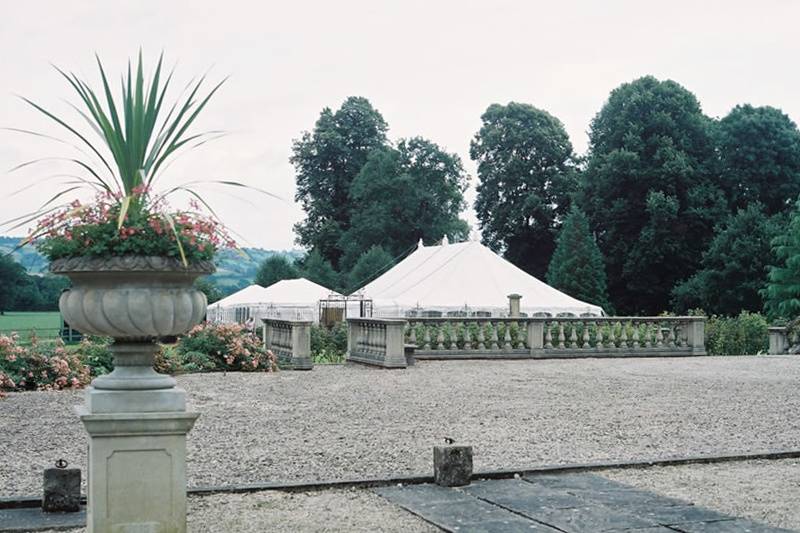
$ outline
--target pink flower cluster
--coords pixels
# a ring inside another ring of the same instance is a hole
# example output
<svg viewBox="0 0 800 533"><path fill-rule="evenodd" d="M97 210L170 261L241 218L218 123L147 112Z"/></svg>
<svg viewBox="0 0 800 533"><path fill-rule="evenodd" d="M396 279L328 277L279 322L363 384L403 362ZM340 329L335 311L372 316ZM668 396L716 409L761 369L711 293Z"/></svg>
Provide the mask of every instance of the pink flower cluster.
<svg viewBox="0 0 800 533"><path fill-rule="evenodd" d="M184 344L190 345L194 348L203 346L210 348L208 355L222 362L229 370L254 370L263 369L268 371L277 369L277 359L271 351L265 351L259 338L240 324L216 324L204 323L196 326L186 334Z"/></svg>
<svg viewBox="0 0 800 533"><path fill-rule="evenodd" d="M82 387L90 381L90 370L77 355L68 351L60 340L54 345L40 344L36 337L32 335L30 346L25 347L18 344L18 337L13 334L9 336L0 335L0 397L4 396L3 391L28 390L57 390Z"/></svg>

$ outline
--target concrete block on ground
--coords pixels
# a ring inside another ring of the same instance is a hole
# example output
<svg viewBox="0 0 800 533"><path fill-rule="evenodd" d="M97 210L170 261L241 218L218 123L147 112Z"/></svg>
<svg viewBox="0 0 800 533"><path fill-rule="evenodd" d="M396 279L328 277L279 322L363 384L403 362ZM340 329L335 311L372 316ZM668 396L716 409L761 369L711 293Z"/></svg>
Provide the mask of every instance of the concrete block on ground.
<svg viewBox="0 0 800 533"><path fill-rule="evenodd" d="M471 446L436 446L434 449L434 479L435 483L442 486L451 487L469 485L473 470L473 451Z"/></svg>
<svg viewBox="0 0 800 533"><path fill-rule="evenodd" d="M78 512L80 509L80 504L81 472L79 468L48 468L44 470L43 483L43 492L42 509L46 512Z"/></svg>

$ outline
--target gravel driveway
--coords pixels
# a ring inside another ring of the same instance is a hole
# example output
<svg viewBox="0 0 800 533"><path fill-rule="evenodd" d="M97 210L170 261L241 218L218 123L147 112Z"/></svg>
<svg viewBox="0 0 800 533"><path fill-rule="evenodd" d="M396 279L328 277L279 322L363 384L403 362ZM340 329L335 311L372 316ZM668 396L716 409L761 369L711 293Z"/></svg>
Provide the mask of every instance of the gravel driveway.
<svg viewBox="0 0 800 533"><path fill-rule="evenodd" d="M189 437L188 481L190 486L272 481L320 480L431 473L431 447L448 437L474 446L476 470L549 464L800 448L799 397L800 357L709 357L664 359L423 362L407 370L390 371L351 365L319 366L312 371L271 374L203 374L179 376L179 385L189 391L190 408L203 413ZM86 437L72 406L83 401L80 392L15 393L0 402L0 496L39 494L42 469L61 457L85 469Z"/></svg>

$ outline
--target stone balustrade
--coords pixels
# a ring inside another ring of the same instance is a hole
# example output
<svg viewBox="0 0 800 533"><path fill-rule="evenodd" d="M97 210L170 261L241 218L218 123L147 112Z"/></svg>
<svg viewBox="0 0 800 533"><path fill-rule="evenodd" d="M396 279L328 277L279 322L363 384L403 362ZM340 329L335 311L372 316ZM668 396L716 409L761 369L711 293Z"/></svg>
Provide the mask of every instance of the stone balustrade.
<svg viewBox="0 0 800 533"><path fill-rule="evenodd" d="M263 340L265 349L270 350L275 354L281 367L296 370L311 370L313 366L310 343L311 321L281 320L283 319L263 318Z"/></svg>
<svg viewBox="0 0 800 533"><path fill-rule="evenodd" d="M705 317L535 317L531 318L414 318L409 320L406 330L406 342L417 345L416 357L420 359L501 358L618 357L671 356L690 356L705 355Z"/></svg>
<svg viewBox="0 0 800 533"><path fill-rule="evenodd" d="M795 354L800 353L800 336L795 328L790 328L786 326L774 326L768 328L769 336L769 354L773 355L790 354Z"/></svg>
<svg viewBox="0 0 800 533"><path fill-rule="evenodd" d="M350 318L346 320L348 325L348 342L347 361L355 362L389 368L406 368L407 364L405 354L404 332L406 321L401 319Z"/></svg>

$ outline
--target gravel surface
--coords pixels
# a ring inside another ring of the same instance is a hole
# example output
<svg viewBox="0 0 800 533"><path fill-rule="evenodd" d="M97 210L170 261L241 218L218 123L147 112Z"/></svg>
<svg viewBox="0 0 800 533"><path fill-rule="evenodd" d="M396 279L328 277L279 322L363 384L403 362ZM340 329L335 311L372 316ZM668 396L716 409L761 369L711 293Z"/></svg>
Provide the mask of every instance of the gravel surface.
<svg viewBox="0 0 800 533"><path fill-rule="evenodd" d="M599 472L599 474L621 482L669 496L692 501L696 504L729 514L747 518L774 526L800 531L800 460L759 461L649 468L632 470L611 470Z"/></svg>
<svg viewBox="0 0 800 533"><path fill-rule="evenodd" d="M432 473L432 446L443 442L445 436L474 447L476 469L520 468L533 465L703 454L720 454L800 447L799 357L709 357L703 358L422 362L409 369L389 371L354 365L320 366L309 372L202 374L179 376L179 385L188 391L190 408L203 413L189 437L188 480L190 486L272 481L323 480ZM39 494L43 469L61 457L85 470L86 437L72 406L82 402L81 392L39 392L12 394L0 403L0 496Z"/></svg>
<svg viewBox="0 0 800 533"><path fill-rule="evenodd" d="M442 531L367 490L350 489L295 493L269 491L247 494L222 494L189 497L188 505L187 530L193 533L208 533L231 532L241 533L300 532L388 532L425 533ZM85 528L68 530L77 533Z"/></svg>

